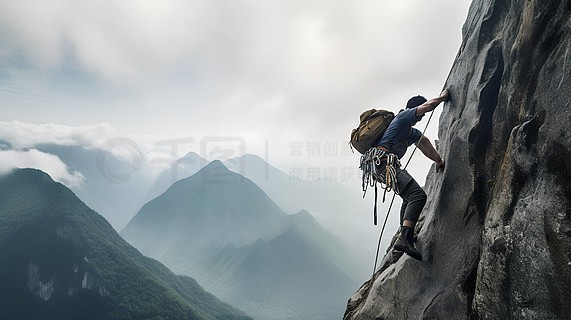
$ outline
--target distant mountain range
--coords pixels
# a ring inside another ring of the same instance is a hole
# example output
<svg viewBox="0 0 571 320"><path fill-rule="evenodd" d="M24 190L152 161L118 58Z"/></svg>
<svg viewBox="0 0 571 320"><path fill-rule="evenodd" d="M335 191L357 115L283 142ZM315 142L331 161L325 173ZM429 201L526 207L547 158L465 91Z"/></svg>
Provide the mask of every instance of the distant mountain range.
<svg viewBox="0 0 571 320"><path fill-rule="evenodd" d="M38 150L58 156L71 170L77 170L86 178L80 186L70 186L74 193L90 207L105 217L116 230L122 230L140 209L145 204L163 193L175 182L193 175L210 162L192 151L172 163L155 177L147 161L141 161L143 156L136 147L123 140L112 140L108 148L126 151L130 157L122 157L104 148L89 149L79 146L68 146L49 144L35 146ZM286 213L291 214L304 209L310 212L320 224L343 239L356 254L362 264L372 265L379 228L372 226L372 194L365 200L357 182L353 188L334 180L304 181L297 179L274 167L258 156L247 154L223 162L231 170L251 180L266 192L271 199ZM385 213L387 205L379 202L379 212ZM398 215L394 213L390 223L397 223ZM391 239L385 238L385 245Z"/></svg>
<svg viewBox="0 0 571 320"><path fill-rule="evenodd" d="M344 240L357 255L360 263L369 265L370 269L362 276L369 277L373 267L372 263L378 238L379 227L373 227L373 206L372 191L364 200L360 185L360 177L354 177L357 182L354 189L338 181L325 179L314 181L305 181L296 179L271 165L258 156L248 154L223 162L229 169L248 178L261 188L287 213L294 213L304 209L310 212L320 224ZM379 198L379 211L381 215L386 213L389 204L381 203L382 194ZM398 220L398 215L393 214L393 218Z"/></svg>
<svg viewBox="0 0 571 320"><path fill-rule="evenodd" d="M221 319L252 319L244 313L222 302L218 298L203 290L191 277L175 275L159 262L144 256L122 239L105 219L89 208L66 187L53 181L47 174L35 169L18 169L0 178L0 319L64 319Z"/></svg>
<svg viewBox="0 0 571 320"><path fill-rule="evenodd" d="M259 187L285 212L289 214L295 213L301 210L307 210L318 220L320 224L343 239L356 254L362 264L370 264L371 269L379 229L372 226L373 201L370 194L369 199L362 199L363 194L360 187L351 188L344 184L333 180L304 181L295 178L268 163L259 156L249 154L223 161L223 164L230 170L251 180ZM210 162L192 151L168 167L161 172L145 198L150 201L165 191L175 182L193 175ZM382 204L379 198L379 212L385 213L389 203ZM370 269L363 277L369 276ZM384 241L391 241L388 237ZM393 219L399 219L394 215Z"/></svg>
<svg viewBox="0 0 571 320"><path fill-rule="evenodd" d="M150 201L160 195L170 187L175 182L188 177L194 174L207 164L210 162L194 152L190 152L174 162L160 172L150 189L145 196L141 205Z"/></svg>
<svg viewBox="0 0 571 320"><path fill-rule="evenodd" d="M176 182L161 195L147 203L126 227L120 232L126 239L145 254L158 259L178 273L193 275L209 291L260 319L333 319L342 317L343 306L347 298L355 289L363 269L347 246L337 237L320 226L307 211L288 216L272 201L264 191L248 178L229 170L219 161L213 161L194 175Z"/></svg>

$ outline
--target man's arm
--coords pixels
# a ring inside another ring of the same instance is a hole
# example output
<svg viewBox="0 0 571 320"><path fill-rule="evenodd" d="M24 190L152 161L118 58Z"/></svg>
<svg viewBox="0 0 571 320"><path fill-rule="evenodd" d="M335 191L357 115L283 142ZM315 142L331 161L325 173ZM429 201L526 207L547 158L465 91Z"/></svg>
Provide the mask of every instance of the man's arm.
<svg viewBox="0 0 571 320"><path fill-rule="evenodd" d="M438 172L439 170L444 168L444 161L433 146L429 139L425 136L423 135L417 144L418 148L419 149L420 149L425 156L432 160L436 163L436 171Z"/></svg>
<svg viewBox="0 0 571 320"><path fill-rule="evenodd" d="M444 90L438 97L430 99L421 105L417 107L416 112L416 116L422 116L426 113L435 109L441 102L446 101L447 101L449 97L449 93L448 90Z"/></svg>

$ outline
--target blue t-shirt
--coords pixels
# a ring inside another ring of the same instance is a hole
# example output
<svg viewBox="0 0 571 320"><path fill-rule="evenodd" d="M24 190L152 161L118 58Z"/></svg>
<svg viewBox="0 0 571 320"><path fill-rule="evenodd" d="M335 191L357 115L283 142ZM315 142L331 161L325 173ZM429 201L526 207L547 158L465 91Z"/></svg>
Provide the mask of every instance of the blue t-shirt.
<svg viewBox="0 0 571 320"><path fill-rule="evenodd" d="M419 141L423 134L418 130L411 126L417 122L416 117L416 108L412 108L410 109L406 109L398 113L389 125L383 136L375 145L378 146L382 146L386 148L392 153L396 154L399 159L403 157L408 147L413 144Z"/></svg>

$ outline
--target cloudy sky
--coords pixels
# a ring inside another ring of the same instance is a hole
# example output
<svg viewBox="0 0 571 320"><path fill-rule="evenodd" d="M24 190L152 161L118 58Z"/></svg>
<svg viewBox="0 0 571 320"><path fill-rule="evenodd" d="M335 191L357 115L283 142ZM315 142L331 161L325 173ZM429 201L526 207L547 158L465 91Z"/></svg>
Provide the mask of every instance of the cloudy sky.
<svg viewBox="0 0 571 320"><path fill-rule="evenodd" d="M21 163L31 166L42 157L48 164L58 161L30 151L39 143L73 144L97 148L113 137L124 137L136 142L149 157L161 152L181 156L191 150L206 156L232 157L244 152L257 154L286 171L305 165L329 169L358 166L359 155L350 153L346 143L351 129L357 125L358 115L367 108L382 107L397 111L411 95L422 94L429 98L440 93L461 42L461 29L469 7L469 0L369 0L347 1L313 0L264 1L182 0L99 0L0 0L0 140L10 143L0 153L4 167ZM54 167L68 183L81 183L81 174ZM437 114L426 135L436 139Z"/></svg>

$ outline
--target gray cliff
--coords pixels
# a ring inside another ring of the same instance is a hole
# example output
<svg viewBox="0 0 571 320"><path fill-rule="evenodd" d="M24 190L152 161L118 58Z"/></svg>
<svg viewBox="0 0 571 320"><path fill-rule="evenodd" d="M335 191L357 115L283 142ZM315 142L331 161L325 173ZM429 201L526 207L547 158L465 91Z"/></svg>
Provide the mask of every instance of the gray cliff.
<svg viewBox="0 0 571 320"><path fill-rule="evenodd" d="M571 319L571 33L571 0L484 0L473 1L463 28L463 42L445 85L452 92L452 100L439 107L443 110L440 120L439 151L447 163L444 173L429 172L425 189L429 198L417 227L419 234L417 247L425 259L421 263L405 255L393 263L390 253L385 256L378 271L349 300L344 319Z"/></svg>

